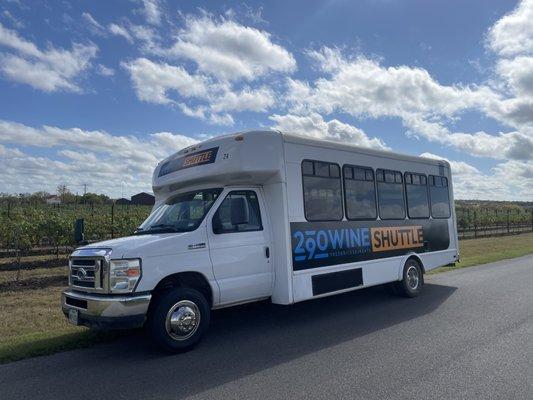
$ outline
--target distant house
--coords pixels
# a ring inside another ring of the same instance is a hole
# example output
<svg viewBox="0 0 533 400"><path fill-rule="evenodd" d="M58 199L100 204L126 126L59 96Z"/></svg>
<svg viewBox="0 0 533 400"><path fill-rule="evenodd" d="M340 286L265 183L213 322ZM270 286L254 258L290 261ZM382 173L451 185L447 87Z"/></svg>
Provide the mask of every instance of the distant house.
<svg viewBox="0 0 533 400"><path fill-rule="evenodd" d="M122 205L126 205L131 204L131 201L125 198L120 198L115 201L115 204Z"/></svg>
<svg viewBox="0 0 533 400"><path fill-rule="evenodd" d="M135 195L131 196L131 203L129 204L138 205L154 205L155 201L155 197L154 196L150 194L145 192L142 192Z"/></svg>
<svg viewBox="0 0 533 400"><path fill-rule="evenodd" d="M53 205L57 205L61 204L61 199L59 196L55 195L49 195L45 200L46 204Z"/></svg>

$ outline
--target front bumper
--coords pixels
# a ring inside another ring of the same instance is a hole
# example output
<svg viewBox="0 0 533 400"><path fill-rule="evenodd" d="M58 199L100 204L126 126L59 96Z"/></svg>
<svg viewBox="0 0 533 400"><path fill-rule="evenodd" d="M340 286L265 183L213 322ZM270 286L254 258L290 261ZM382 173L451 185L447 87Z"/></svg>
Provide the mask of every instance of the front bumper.
<svg viewBox="0 0 533 400"><path fill-rule="evenodd" d="M107 295L77 292L70 289L67 289L62 292L62 310L67 317L70 310L76 310L77 318L76 324L101 329L126 329L139 327L143 325L146 319L148 309L152 294L113 295Z"/></svg>

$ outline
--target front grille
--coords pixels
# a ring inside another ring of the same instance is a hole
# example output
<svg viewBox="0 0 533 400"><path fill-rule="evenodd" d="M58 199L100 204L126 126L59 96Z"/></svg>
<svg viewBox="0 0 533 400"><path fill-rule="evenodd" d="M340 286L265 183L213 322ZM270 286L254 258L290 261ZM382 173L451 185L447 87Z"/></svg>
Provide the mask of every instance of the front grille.
<svg viewBox="0 0 533 400"><path fill-rule="evenodd" d="M94 281L85 281L73 278L72 279L72 285L86 288L95 288L95 284Z"/></svg>
<svg viewBox="0 0 533 400"><path fill-rule="evenodd" d="M95 291L103 290L103 276L104 272L103 265L103 259L91 257L76 258L72 257L70 261L70 272L69 276L70 280L70 285L73 287L77 287L85 289L91 289Z"/></svg>

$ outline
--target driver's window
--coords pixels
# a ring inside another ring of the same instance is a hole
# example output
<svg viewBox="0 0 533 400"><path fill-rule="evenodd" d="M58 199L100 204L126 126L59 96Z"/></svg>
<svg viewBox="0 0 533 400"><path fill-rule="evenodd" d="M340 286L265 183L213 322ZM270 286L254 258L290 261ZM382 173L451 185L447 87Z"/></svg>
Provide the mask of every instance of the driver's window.
<svg viewBox="0 0 533 400"><path fill-rule="evenodd" d="M257 195L254 191L248 190L234 191L229 193L223 201L214 215L212 221L213 232L216 234L239 232L261 231L263 229L261 220L259 204ZM232 210L232 206L240 208ZM240 218L235 222L236 215Z"/></svg>

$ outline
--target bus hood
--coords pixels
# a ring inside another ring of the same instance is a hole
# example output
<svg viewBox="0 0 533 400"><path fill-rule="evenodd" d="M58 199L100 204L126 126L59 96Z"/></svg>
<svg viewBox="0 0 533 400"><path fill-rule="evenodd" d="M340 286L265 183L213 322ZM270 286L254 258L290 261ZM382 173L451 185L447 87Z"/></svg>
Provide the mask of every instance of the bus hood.
<svg viewBox="0 0 533 400"><path fill-rule="evenodd" d="M141 258L170 255L186 252L194 248L200 249L205 247L206 238L198 232L202 229L198 229L194 232L166 233L160 233L135 235L93 243L79 248L75 250L103 249L112 249L111 256L112 259L125 258Z"/></svg>

